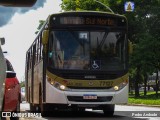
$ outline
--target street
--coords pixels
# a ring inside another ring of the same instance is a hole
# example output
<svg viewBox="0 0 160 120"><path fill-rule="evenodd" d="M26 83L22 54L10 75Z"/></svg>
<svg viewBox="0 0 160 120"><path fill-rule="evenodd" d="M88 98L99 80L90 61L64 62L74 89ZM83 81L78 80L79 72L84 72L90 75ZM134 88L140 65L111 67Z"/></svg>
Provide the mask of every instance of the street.
<svg viewBox="0 0 160 120"><path fill-rule="evenodd" d="M85 112L77 112L77 113L69 111L65 111L56 113L56 114L49 117L25 117L19 119L21 120L75 120L76 117L76 120L106 120L106 118L110 120L116 120L114 119L121 120L125 119L128 120L159 120L160 118L160 108L156 107L152 107L136 106L117 105L116 105L115 108L115 113L113 117L106 117L103 115L103 111L99 110L94 110L88 109L87 108ZM29 104L25 103L22 103L21 106L21 111L24 111L28 113L30 112L29 109Z"/></svg>

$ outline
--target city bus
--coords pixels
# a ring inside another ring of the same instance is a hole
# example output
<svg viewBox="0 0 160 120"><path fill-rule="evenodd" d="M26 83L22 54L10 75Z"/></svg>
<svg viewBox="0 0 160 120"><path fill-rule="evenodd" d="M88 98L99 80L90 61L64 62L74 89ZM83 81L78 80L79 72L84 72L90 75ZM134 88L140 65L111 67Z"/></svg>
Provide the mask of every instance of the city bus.
<svg viewBox="0 0 160 120"><path fill-rule="evenodd" d="M127 24L127 20L125 16L104 12L94 12L89 11L85 12L75 12L65 12L53 14L48 17L31 46L26 53L25 75L26 89L26 100L30 105L31 111L39 110L43 115L56 110L67 109L75 111L83 111L87 108L98 110L103 110L104 115L113 115L114 113L115 104L126 104L128 100L128 53Z"/></svg>

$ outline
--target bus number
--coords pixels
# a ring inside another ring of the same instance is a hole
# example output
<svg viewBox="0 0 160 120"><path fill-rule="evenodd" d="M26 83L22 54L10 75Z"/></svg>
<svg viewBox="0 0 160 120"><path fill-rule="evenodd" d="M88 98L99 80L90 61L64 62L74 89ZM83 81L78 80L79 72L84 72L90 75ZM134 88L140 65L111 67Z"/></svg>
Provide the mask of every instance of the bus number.
<svg viewBox="0 0 160 120"><path fill-rule="evenodd" d="M113 81L100 81L100 86L103 87L109 87L113 86Z"/></svg>

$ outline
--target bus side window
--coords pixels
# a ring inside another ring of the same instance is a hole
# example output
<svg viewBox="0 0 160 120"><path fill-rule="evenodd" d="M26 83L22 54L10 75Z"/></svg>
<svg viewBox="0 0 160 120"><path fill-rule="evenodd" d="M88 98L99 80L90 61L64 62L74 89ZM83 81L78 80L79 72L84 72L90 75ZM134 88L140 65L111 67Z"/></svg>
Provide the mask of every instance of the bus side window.
<svg viewBox="0 0 160 120"><path fill-rule="evenodd" d="M43 58L43 50L42 37L42 32L41 32L39 37L40 41L40 60L44 59Z"/></svg>
<svg viewBox="0 0 160 120"><path fill-rule="evenodd" d="M48 64L52 66L53 68L54 64L54 50L55 52L53 42L54 41L53 37L53 33L51 33L49 37L49 41L48 52Z"/></svg>
<svg viewBox="0 0 160 120"><path fill-rule="evenodd" d="M33 48L32 50L33 46L30 50L30 54L29 65L29 69L33 68L32 67L32 63L33 55Z"/></svg>
<svg viewBox="0 0 160 120"><path fill-rule="evenodd" d="M31 68L29 68L30 66L29 67L30 59L30 51L29 51L26 57L26 59L27 71Z"/></svg>

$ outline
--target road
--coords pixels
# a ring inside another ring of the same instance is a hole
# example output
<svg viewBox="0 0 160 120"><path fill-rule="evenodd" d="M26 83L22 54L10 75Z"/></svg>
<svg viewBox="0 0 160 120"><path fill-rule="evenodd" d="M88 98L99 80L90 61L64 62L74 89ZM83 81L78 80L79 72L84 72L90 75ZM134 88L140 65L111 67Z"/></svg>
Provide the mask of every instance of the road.
<svg viewBox="0 0 160 120"><path fill-rule="evenodd" d="M123 119L130 120L160 120L160 107L153 107L135 106L117 105L115 107L115 113L113 117L108 117L107 120L125 120ZM68 112L60 112L55 114L57 115L53 115L49 117L23 117L19 119L22 120L76 120L106 120L106 118L103 114L103 111L99 110L95 110L88 109L87 108L85 112L74 113L70 111ZM30 113L29 108L29 104L25 103L22 103L21 106L21 111L26 111L24 112Z"/></svg>

